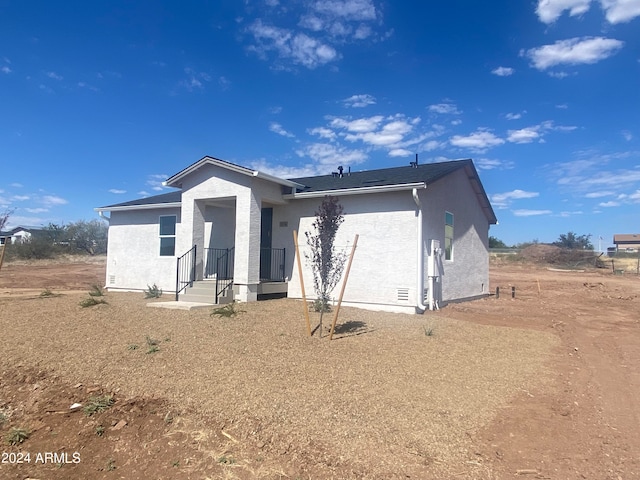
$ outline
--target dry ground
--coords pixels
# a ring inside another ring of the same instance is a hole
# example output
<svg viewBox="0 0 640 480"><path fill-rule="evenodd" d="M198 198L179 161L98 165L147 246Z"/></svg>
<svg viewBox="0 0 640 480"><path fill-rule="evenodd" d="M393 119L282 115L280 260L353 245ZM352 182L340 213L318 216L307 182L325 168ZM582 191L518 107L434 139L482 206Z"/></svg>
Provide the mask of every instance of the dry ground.
<svg viewBox="0 0 640 480"><path fill-rule="evenodd" d="M105 304L83 309L78 305L91 284L104 282L103 262L41 265L5 265L0 272L0 413L2 438L17 427L30 431L30 437L16 447L1 443L0 478L76 479L87 478L268 478L314 479L371 478L499 478L618 479L639 478L640 419L638 412L640 344L638 314L640 282L635 275L613 275L610 271L554 272L532 265L492 265L491 289L501 285L501 297L456 304L421 317L342 309L341 327L334 341L307 338L299 301L280 300L248 304L233 318L210 317L209 311L174 311L147 308L141 294L107 293ZM115 405L90 417L68 406L102 394L113 394ZM19 454L31 453L30 463L15 464ZM40 297L45 287L62 296ZM148 340L155 340L157 351L149 354ZM45 463L47 451L59 454ZM511 286L516 286L516 299L510 298Z"/></svg>

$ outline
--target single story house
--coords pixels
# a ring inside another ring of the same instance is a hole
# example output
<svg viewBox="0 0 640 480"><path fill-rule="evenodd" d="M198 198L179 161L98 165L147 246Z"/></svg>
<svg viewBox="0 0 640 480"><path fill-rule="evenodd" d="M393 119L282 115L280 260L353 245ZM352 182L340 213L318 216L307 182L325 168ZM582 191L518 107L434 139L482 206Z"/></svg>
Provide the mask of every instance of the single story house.
<svg viewBox="0 0 640 480"><path fill-rule="evenodd" d="M613 242L617 251L636 251L640 250L640 234L614 234Z"/></svg>
<svg viewBox="0 0 640 480"><path fill-rule="evenodd" d="M30 227L18 226L10 230L4 232L0 232L0 245L9 244L21 243L28 242L34 234L39 234L43 229L36 227Z"/></svg>
<svg viewBox="0 0 640 480"><path fill-rule="evenodd" d="M97 208L100 215L109 220L106 286L109 290L144 290L154 284L184 300L208 299L212 303L226 300L250 301L276 294L302 299L293 232L297 231L304 284L308 299L314 299L312 270L305 256L309 253L304 232L311 232L317 209L326 195L336 196L344 209L344 222L338 230L335 245L349 252L357 233L359 238L342 304L380 310L413 313L436 308L445 302L477 297L488 294L489 278L488 234L490 225L498 222L472 161L468 159L426 164L415 162L399 167L354 172L339 170L326 175L291 179L284 179L215 158L206 156L166 180L165 185L177 190L159 195ZM339 283L334 295L342 289ZM211 292L202 289L209 284Z"/></svg>

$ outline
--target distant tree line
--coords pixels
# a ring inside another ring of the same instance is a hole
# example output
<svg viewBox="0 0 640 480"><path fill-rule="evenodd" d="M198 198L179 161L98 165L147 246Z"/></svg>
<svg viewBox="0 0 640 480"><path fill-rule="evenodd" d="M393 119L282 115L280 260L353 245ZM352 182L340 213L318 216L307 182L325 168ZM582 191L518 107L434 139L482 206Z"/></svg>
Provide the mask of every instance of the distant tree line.
<svg viewBox="0 0 640 480"><path fill-rule="evenodd" d="M558 240L551 244L565 249L578 250L593 250L594 247L590 239L591 239L592 235L588 234L579 235L574 232L570 231L568 233L559 235ZM536 239L529 242L520 243L515 245L509 246L499 239L493 236L489 236L489 248L515 248L522 249L532 245L541 243Z"/></svg>
<svg viewBox="0 0 640 480"><path fill-rule="evenodd" d="M80 254L97 255L106 254L108 226L101 220L95 219L90 221L81 220L66 224L57 224L51 223L47 226L37 231L33 231L31 235L27 240L10 245L7 249L8 258L33 259L43 259L52 258L64 254Z"/></svg>

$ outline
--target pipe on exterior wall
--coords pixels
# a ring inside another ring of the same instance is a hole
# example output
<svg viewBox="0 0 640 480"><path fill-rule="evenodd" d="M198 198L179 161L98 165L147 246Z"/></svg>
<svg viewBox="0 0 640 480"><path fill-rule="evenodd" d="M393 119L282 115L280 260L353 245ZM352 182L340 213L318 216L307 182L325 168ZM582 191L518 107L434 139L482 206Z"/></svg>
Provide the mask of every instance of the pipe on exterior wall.
<svg viewBox="0 0 640 480"><path fill-rule="evenodd" d="M106 216L103 211L98 211L98 213L100 217L108 222L110 221L110 217Z"/></svg>
<svg viewBox="0 0 640 480"><path fill-rule="evenodd" d="M417 222L417 271L416 300L416 308L423 311L432 310L431 306L424 305L424 249L423 244L424 240L423 225L423 216L422 205L418 196L417 188L412 188L412 195L418 209ZM431 285L429 285L429 298L431 298Z"/></svg>

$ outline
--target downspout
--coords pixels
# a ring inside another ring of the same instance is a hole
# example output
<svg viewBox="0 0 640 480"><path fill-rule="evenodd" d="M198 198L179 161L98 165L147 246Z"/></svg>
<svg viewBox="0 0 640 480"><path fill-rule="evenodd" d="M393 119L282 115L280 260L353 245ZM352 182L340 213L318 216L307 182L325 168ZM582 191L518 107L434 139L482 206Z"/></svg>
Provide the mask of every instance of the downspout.
<svg viewBox="0 0 640 480"><path fill-rule="evenodd" d="M103 211L98 211L100 217L108 222L110 221L110 217L106 216Z"/></svg>
<svg viewBox="0 0 640 480"><path fill-rule="evenodd" d="M417 292L416 308L423 311L432 310L432 307L424 305L424 258L423 235L423 217L422 206L418 195L417 188L413 188L412 193L413 198L418 210L417 221L417 262L418 266L417 271L417 279L416 294ZM431 284L429 287L429 298L431 298Z"/></svg>

